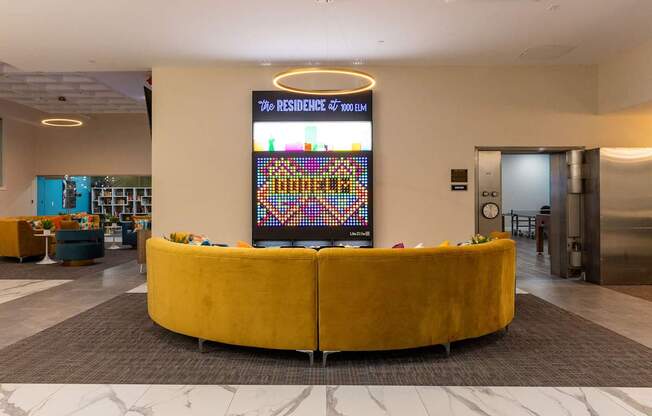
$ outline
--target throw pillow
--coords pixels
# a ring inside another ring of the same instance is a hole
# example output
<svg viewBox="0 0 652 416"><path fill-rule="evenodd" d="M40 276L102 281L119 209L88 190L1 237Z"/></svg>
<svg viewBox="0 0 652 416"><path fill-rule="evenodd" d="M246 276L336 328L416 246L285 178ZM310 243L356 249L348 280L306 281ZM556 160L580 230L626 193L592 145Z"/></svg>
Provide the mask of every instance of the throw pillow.
<svg viewBox="0 0 652 416"><path fill-rule="evenodd" d="M401 243L398 243L391 247L394 249L400 249L405 248L405 246L403 242L399 242Z"/></svg>
<svg viewBox="0 0 652 416"><path fill-rule="evenodd" d="M181 232L175 232L170 234L170 241L178 243L187 244L189 243L189 233Z"/></svg>
<svg viewBox="0 0 652 416"><path fill-rule="evenodd" d="M440 243L438 247L449 247L450 245L450 244L449 240L446 240L441 243Z"/></svg>
<svg viewBox="0 0 652 416"><path fill-rule="evenodd" d="M236 247L241 248L254 248L252 245L244 241L239 240L236 244Z"/></svg>

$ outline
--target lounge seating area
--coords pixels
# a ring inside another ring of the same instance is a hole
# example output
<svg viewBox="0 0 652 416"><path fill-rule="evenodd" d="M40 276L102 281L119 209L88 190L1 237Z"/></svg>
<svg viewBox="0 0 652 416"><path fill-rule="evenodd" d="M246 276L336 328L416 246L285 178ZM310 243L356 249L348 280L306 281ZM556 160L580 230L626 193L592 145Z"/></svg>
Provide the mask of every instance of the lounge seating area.
<svg viewBox="0 0 652 416"><path fill-rule="evenodd" d="M264 249L193 246L155 238L148 241L148 308L151 318L160 325L173 331L200 339L200 346L206 340L244 346L278 349L325 352L324 358L333 351L370 351L404 349L443 344L449 352L451 342L486 335L506 328L514 317L515 289L515 243L510 239L496 240L485 244L453 247L398 249L363 249L325 248L318 251L311 249Z"/></svg>
<svg viewBox="0 0 652 416"><path fill-rule="evenodd" d="M78 1L14 0L0 4L0 416L652 416L652 0L314 0Z"/></svg>
<svg viewBox="0 0 652 416"><path fill-rule="evenodd" d="M21 264L25 259L44 256L46 251L44 239L37 234L43 234L44 230L43 224L48 222L51 227L44 231L51 234L52 238L47 238L48 254L53 256L57 251L57 239L54 234L62 230L94 230L100 228L100 219L99 215L79 214L74 215L42 216L21 216L0 218L0 257L16 258Z"/></svg>
<svg viewBox="0 0 652 416"><path fill-rule="evenodd" d="M73 221L72 215L62 215L58 216L30 216L8 217L0 218L0 257L10 257L15 258L22 262L25 258L45 255L45 246L42 238L36 237L34 233L42 232L43 228L41 224L46 220L50 221L53 227L52 231L75 227L79 227L79 221ZM94 215L84 216L87 223L98 226L99 228L99 217ZM50 242L50 253L56 252L56 244L53 238Z"/></svg>

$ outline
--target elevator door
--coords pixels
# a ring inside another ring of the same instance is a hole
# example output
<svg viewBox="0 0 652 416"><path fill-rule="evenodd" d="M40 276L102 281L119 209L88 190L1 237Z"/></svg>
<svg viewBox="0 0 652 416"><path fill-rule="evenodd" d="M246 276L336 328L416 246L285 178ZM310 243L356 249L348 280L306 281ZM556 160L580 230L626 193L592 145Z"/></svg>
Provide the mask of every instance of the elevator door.
<svg viewBox="0 0 652 416"><path fill-rule="evenodd" d="M477 151L476 188L476 232L483 235L487 236L493 231L501 231L503 227L502 208L502 188L501 165L501 151Z"/></svg>

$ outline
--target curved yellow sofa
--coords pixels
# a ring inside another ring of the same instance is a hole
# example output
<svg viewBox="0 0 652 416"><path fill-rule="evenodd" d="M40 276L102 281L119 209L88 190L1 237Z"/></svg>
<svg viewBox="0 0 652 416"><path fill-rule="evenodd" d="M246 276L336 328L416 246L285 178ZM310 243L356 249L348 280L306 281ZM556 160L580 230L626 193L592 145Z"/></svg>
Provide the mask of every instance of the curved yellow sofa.
<svg viewBox="0 0 652 416"><path fill-rule="evenodd" d="M254 249L192 246L170 242L160 238L153 238L147 241L148 295L148 309L150 317L158 324L172 331L202 339L237 345L275 349L302 350L317 350L317 315L316 282L317 258L315 250L306 249L283 250L279 249L258 250Z"/></svg>
<svg viewBox="0 0 652 416"><path fill-rule="evenodd" d="M404 349L440 344L448 345L454 341L486 335L506 327L514 318L515 278L515 243L511 240L499 240L476 246L409 249L357 249L327 248L318 252L308 249L263 249L200 247L174 243L155 237L147 242L148 284L148 310L152 319L167 329L197 338L237 345L278 349L337 351L359 351Z"/></svg>
<svg viewBox="0 0 652 416"><path fill-rule="evenodd" d="M451 247L400 249L361 249L357 250L325 249L318 252L319 300L319 346L321 351L347 351L403 349L442 344L488 334L506 327L514 318L515 282L515 243L511 240L498 240L485 244L460 247Z"/></svg>

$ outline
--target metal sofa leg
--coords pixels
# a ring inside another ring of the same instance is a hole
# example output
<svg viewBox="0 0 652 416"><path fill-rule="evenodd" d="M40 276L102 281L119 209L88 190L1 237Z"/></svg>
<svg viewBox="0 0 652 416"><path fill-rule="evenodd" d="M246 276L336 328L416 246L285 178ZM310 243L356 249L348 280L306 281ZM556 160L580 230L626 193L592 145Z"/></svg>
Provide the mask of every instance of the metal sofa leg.
<svg viewBox="0 0 652 416"><path fill-rule="evenodd" d="M314 351L310 350L297 350L297 352L305 353L308 354L310 365L312 367L314 363Z"/></svg>
<svg viewBox="0 0 652 416"><path fill-rule="evenodd" d="M450 357L451 349L451 344L449 343L444 343L446 344L441 344L443 345L445 349L446 357Z"/></svg>
<svg viewBox="0 0 652 416"><path fill-rule="evenodd" d="M204 347L204 343L206 340L199 338L198 339L198 348L200 353L204 353L205 352Z"/></svg>
<svg viewBox="0 0 652 416"><path fill-rule="evenodd" d="M142 274L143 274L144 268L144 264L140 264L139 267L139 273Z"/></svg>
<svg viewBox="0 0 652 416"><path fill-rule="evenodd" d="M23 261L24 257L19 257L19 263L23 263Z"/></svg>
<svg viewBox="0 0 652 416"><path fill-rule="evenodd" d="M341 351L323 351L322 354L322 367L324 367L325 368L327 364L327 357L332 354L340 352Z"/></svg>

